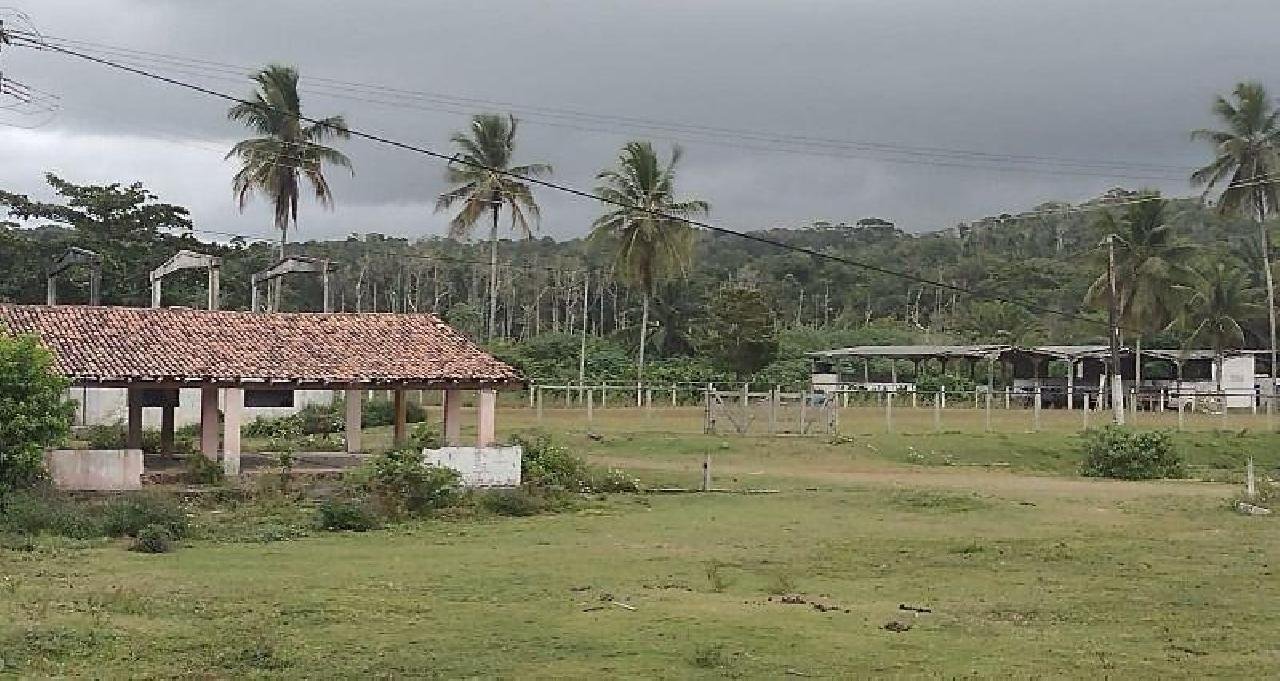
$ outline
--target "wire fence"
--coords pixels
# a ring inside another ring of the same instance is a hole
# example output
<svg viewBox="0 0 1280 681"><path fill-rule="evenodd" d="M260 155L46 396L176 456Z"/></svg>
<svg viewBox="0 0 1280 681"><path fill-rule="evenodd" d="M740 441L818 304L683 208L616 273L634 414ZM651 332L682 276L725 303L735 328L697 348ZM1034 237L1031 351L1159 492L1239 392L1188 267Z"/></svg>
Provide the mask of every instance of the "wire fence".
<svg viewBox="0 0 1280 681"><path fill-rule="evenodd" d="M523 399L527 399L526 419L548 426L581 427L597 431L660 430L681 433L710 433L730 435L827 436L837 434L960 432L966 433L1075 432L1112 423L1115 417L1109 394L1093 389L1065 390L1057 387L954 390L868 390L864 389L792 390L765 386L681 383L645 385L615 383L587 385L531 385ZM1126 389L1120 406L1127 426L1195 431L1219 430L1275 432L1279 397L1256 390L1208 391L1188 388Z"/></svg>

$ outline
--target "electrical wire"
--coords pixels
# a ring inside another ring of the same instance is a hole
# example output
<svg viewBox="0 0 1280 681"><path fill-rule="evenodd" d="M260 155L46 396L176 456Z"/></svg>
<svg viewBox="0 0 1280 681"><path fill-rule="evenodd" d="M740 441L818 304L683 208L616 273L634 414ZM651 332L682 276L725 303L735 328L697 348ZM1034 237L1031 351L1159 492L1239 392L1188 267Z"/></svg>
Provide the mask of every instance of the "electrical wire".
<svg viewBox="0 0 1280 681"><path fill-rule="evenodd" d="M699 141L761 151L778 151L803 155L869 159L889 162L1002 171L1111 177L1116 179L1179 180L1183 177L1164 174L1169 171L1185 172L1191 169L1163 164L1111 162L1029 155L1005 154L934 147L922 147L761 132L657 121L642 118L606 115L409 90L313 76L307 80L329 85L320 87L304 84L300 89L322 95L374 105L461 114L478 105L506 107L536 123L590 132L617 133L619 124L633 129L692 135ZM67 38L46 37L43 44L88 45L81 50L109 56L114 60L137 67L150 67L208 79L241 81L252 71L246 67Z"/></svg>
<svg viewBox="0 0 1280 681"><path fill-rule="evenodd" d="M430 157L447 162L471 166L491 173L520 179L534 185L630 211L762 244L861 269L979 298L1016 305L1029 311L1092 324L1105 324L1102 320L1012 297L982 293L956 284L939 281L838 255L778 241L757 233L741 232L710 223L605 198L584 190L540 178L519 176L506 170L487 166L463 158L350 127L347 132L352 136L386 146ZM248 103L243 99L199 85L186 82L60 46L30 41L23 46L59 53L234 103ZM315 124L321 121L299 114L299 120Z"/></svg>

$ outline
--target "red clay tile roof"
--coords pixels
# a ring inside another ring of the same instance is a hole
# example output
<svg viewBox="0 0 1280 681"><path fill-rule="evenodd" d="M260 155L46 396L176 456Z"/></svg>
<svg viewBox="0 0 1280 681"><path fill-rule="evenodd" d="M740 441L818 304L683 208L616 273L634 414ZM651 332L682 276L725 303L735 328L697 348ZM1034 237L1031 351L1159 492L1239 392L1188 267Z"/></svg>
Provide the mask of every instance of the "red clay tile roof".
<svg viewBox="0 0 1280 681"><path fill-rule="evenodd" d="M8 305L0 304L0 329L17 334L33 334L55 355L57 368L68 377L81 382L174 381L332 383L395 384L501 384L521 381L515 369L492 357L434 315L367 313L261 313L164 308Z"/></svg>

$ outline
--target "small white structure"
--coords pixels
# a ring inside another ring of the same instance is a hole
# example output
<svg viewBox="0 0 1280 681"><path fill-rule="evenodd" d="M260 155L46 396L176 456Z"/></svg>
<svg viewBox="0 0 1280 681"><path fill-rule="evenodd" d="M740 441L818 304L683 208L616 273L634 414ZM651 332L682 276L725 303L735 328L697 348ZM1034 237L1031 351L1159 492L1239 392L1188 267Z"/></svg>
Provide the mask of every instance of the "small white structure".
<svg viewBox="0 0 1280 681"><path fill-rule="evenodd" d="M118 450L50 450L45 453L45 464L57 489L79 491L124 491L140 489L143 470L143 452L139 449L122 449Z"/></svg>
<svg viewBox="0 0 1280 681"><path fill-rule="evenodd" d="M452 469L458 472L463 487L515 487L521 484L521 470L522 450L521 446L498 446L482 447L460 446L448 446L438 449L423 449L424 461L428 464Z"/></svg>

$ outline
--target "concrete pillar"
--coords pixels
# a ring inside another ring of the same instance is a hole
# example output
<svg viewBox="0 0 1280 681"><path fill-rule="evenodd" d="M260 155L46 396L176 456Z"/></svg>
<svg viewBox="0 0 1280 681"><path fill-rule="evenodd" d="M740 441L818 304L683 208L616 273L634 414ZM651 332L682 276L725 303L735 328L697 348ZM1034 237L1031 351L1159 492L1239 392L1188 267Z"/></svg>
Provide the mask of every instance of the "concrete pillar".
<svg viewBox="0 0 1280 681"><path fill-rule="evenodd" d="M240 456L241 452L240 433L244 395L243 388L226 388L224 396L223 451L223 470L225 475L234 476L240 474Z"/></svg>
<svg viewBox="0 0 1280 681"><path fill-rule="evenodd" d="M1066 403L1068 411L1074 409L1074 382L1076 370L1076 363L1074 359L1068 359L1067 389L1067 396Z"/></svg>
<svg viewBox="0 0 1280 681"><path fill-rule="evenodd" d="M394 443L396 447L404 447L407 443L407 404L405 390L402 388L396 388L393 393L394 411L393 427L394 439Z"/></svg>
<svg viewBox="0 0 1280 681"><path fill-rule="evenodd" d="M348 453L357 453L361 451L362 411L362 404L363 390L356 386L345 389L346 447Z"/></svg>
<svg viewBox="0 0 1280 681"><path fill-rule="evenodd" d="M142 445L142 410L140 388L130 387L127 390L127 412L126 447L130 449L140 449Z"/></svg>
<svg viewBox="0 0 1280 681"><path fill-rule="evenodd" d="M495 441L496 390L490 389L481 389L479 393L478 424L478 431L477 446L484 447L492 445Z"/></svg>
<svg viewBox="0 0 1280 681"><path fill-rule="evenodd" d="M175 407L171 406L165 406L161 408L162 414L160 437L161 452L166 454L174 452L175 434Z"/></svg>
<svg viewBox="0 0 1280 681"><path fill-rule="evenodd" d="M447 446L458 446L460 442L462 393L455 389L445 390L444 409L444 441ZM540 391L538 398L540 410L542 397Z"/></svg>
<svg viewBox="0 0 1280 681"><path fill-rule="evenodd" d="M203 455L212 460L217 460L219 444L218 401L218 387L201 385L200 402L201 412L200 427L200 449Z"/></svg>

